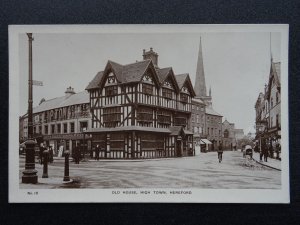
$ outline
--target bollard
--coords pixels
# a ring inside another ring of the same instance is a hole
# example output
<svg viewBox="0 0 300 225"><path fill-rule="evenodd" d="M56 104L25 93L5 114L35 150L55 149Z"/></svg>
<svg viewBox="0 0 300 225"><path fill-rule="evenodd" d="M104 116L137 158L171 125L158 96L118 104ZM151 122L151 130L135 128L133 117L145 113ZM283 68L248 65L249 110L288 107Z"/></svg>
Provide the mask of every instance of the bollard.
<svg viewBox="0 0 300 225"><path fill-rule="evenodd" d="M42 178L48 178L48 167L49 151L47 150L46 149L43 153L43 173Z"/></svg>
<svg viewBox="0 0 300 225"><path fill-rule="evenodd" d="M70 181L69 172L69 151L66 151L65 154L65 164L64 173L64 177L63 181Z"/></svg>

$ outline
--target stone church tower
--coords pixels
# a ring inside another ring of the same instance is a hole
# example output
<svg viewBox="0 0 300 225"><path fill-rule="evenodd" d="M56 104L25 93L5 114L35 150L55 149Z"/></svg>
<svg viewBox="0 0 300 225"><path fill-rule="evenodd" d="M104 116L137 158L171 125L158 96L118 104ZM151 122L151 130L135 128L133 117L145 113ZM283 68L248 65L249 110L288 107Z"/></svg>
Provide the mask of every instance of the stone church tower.
<svg viewBox="0 0 300 225"><path fill-rule="evenodd" d="M199 48L197 65L196 76L195 84L194 88L196 95L195 99L200 99L204 101L205 102L207 106L212 106L212 100L211 91L211 87L209 90L209 95L207 95L206 85L205 78L203 62L202 47L201 42L201 38L200 36L200 41Z"/></svg>

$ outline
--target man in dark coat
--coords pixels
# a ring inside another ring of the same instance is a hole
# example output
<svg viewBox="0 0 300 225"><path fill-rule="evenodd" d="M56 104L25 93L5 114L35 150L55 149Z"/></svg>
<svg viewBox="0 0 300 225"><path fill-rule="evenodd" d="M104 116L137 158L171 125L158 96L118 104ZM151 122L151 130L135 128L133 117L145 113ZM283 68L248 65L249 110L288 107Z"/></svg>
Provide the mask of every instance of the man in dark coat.
<svg viewBox="0 0 300 225"><path fill-rule="evenodd" d="M99 155L100 149L99 145L97 145L95 151L95 158L98 162L99 158Z"/></svg>
<svg viewBox="0 0 300 225"><path fill-rule="evenodd" d="M221 163L222 159L223 150L222 146L222 142L221 142L218 148L218 152L217 150L218 154L219 163Z"/></svg>
<svg viewBox="0 0 300 225"><path fill-rule="evenodd" d="M80 151L79 146L76 145L74 151L75 164L79 164L80 158Z"/></svg>
<svg viewBox="0 0 300 225"><path fill-rule="evenodd" d="M39 149L39 154L40 162L41 166L43 163L43 152L45 149L44 145L42 142Z"/></svg>
<svg viewBox="0 0 300 225"><path fill-rule="evenodd" d="M270 147L266 144L265 143L263 150L262 148L263 151L264 161L267 162L269 148Z"/></svg>

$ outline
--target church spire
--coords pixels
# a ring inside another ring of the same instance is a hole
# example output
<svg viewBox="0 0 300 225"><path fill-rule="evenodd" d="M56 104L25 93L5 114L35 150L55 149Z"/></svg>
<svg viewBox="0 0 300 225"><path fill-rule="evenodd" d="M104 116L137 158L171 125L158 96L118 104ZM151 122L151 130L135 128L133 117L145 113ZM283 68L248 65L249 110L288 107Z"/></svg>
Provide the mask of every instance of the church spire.
<svg viewBox="0 0 300 225"><path fill-rule="evenodd" d="M195 88L196 97L203 97L207 96L206 87L204 71L203 60L202 52L201 37L200 38L200 42L199 46L198 59L197 63L196 78L195 85L194 90Z"/></svg>
<svg viewBox="0 0 300 225"><path fill-rule="evenodd" d="M271 31L270 33L270 55L271 65L273 63L273 59L272 50L272 40Z"/></svg>

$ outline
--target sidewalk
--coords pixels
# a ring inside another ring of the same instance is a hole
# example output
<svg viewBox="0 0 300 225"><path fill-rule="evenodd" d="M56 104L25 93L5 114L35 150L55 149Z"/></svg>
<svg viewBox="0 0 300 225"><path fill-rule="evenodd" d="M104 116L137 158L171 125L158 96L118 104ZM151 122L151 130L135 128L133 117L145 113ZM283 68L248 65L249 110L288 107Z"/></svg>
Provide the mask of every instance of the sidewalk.
<svg viewBox="0 0 300 225"><path fill-rule="evenodd" d="M268 157L267 162L261 161L260 160L260 154L256 152L253 152L253 159L259 163L266 166L276 169L281 171L281 162L282 161L271 158Z"/></svg>

